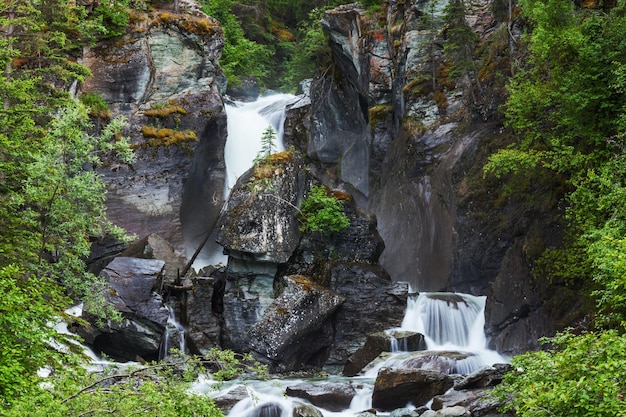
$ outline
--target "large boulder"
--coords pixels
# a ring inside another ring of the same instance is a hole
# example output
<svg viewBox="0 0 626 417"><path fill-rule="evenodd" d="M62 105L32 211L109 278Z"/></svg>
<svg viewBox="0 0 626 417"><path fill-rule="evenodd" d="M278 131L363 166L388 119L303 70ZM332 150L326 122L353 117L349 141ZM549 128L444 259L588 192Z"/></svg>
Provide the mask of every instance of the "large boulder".
<svg viewBox="0 0 626 417"><path fill-rule="evenodd" d="M327 410L336 412L348 409L352 400L356 394L356 390L352 384L339 382L327 382L325 383L304 383L287 387L285 392L288 396L306 399L316 406Z"/></svg>
<svg viewBox="0 0 626 417"><path fill-rule="evenodd" d="M186 325L186 335L190 352L197 354L205 354L212 348L220 347L221 331L219 319L215 310L214 299L216 292L216 281L219 289L219 278L209 277L195 277L190 281L192 282L191 289L185 293L184 302L185 300L184 316L183 318Z"/></svg>
<svg viewBox="0 0 626 417"><path fill-rule="evenodd" d="M402 346L404 351L414 351L426 349L426 343L423 335L415 332L379 332L367 336L365 344L352 355L348 359L343 369L344 376L355 376L373 360L377 358L382 352L392 352L394 344Z"/></svg>
<svg viewBox="0 0 626 417"><path fill-rule="evenodd" d="M336 293L311 281L304 276L288 276L283 278L285 287L281 293L265 312L262 318L250 329L248 342L251 350L258 359L271 365L272 369L283 371L299 369L309 366L320 366L326 358L329 348L332 343L334 334L330 318L345 299Z"/></svg>
<svg viewBox="0 0 626 417"><path fill-rule="evenodd" d="M177 280L180 272L184 269L188 261L184 255L178 251L166 240L158 234L153 233L138 240L129 245L121 254L121 256L145 259L155 259L165 261L164 274L164 284L171 284Z"/></svg>
<svg viewBox="0 0 626 417"><path fill-rule="evenodd" d="M290 152L283 152L278 154L271 155L242 175L230 195L225 212L218 224L217 242L222 246L230 257L242 260L277 264L287 262L298 245L301 235L297 215L297 208L302 200L308 183L301 164L296 155Z"/></svg>
<svg viewBox="0 0 626 417"><path fill-rule="evenodd" d="M398 369L384 368L379 371L377 376L372 397L372 406L377 409L383 411L391 411L395 409L404 407L410 403L415 406L420 406L425 404L435 396L444 393L453 386L453 380L449 375L436 371L431 370L413 369Z"/></svg>
<svg viewBox="0 0 626 417"><path fill-rule="evenodd" d="M404 315L408 293L408 286L404 283L392 282L386 272L380 266L360 263L339 262L331 265L329 273L329 285L331 289L346 299L334 316L335 339L328 359L327 364L343 367L348 358L358 350L365 342L369 334L400 326Z"/></svg>
<svg viewBox="0 0 626 417"><path fill-rule="evenodd" d="M122 360L135 360L139 357L146 359L158 359L162 338L169 315L168 310L163 305L159 291L161 286L164 262L157 260L117 257L100 273L108 280L108 286L102 294L105 300L105 307L112 307L121 314L121 321L106 320L103 324L101 319L92 313L93 307L86 304L84 316L92 324L85 326L79 326L74 329L97 353L101 352L115 359Z"/></svg>

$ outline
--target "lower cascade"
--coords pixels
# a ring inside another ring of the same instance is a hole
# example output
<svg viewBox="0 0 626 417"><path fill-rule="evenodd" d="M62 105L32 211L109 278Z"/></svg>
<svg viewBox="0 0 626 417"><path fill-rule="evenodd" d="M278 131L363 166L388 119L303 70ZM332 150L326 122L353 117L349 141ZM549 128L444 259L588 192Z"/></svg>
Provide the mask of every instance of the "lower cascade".
<svg viewBox="0 0 626 417"><path fill-rule="evenodd" d="M407 304L407 310L400 330L417 332L424 335L428 351L451 352L460 352L468 355L464 358L458 361L459 355L449 355L448 360L452 366L451 373L468 374L483 366L506 362L504 358L496 352L487 348L487 341L484 332L484 314L486 297L457 293L423 293L409 297Z"/></svg>
<svg viewBox="0 0 626 417"><path fill-rule="evenodd" d="M508 362L501 355L488 349L483 329L486 297L455 293L422 293L409 297L402 327L389 330L390 340L389 353L380 356L378 362L354 377L332 376L324 380L282 379L267 381L247 381L244 386L234 381L223 385L221 391L209 393L215 398L234 396L236 392L244 392L242 399L233 406L228 413L228 417L285 416L296 415L351 416L373 408L383 411L376 400L374 382L382 370L410 368L416 368L434 372L467 375L495 364ZM407 341L392 335L411 334L423 334L426 344L426 351L407 352ZM397 407L390 408L385 411L405 406L414 407L413 402L398 399ZM450 385L443 389L444 393L453 385L452 379L448 379ZM211 392L199 385L198 391ZM303 406L308 410L308 414L301 410ZM330 397L334 398L333 402L328 402Z"/></svg>

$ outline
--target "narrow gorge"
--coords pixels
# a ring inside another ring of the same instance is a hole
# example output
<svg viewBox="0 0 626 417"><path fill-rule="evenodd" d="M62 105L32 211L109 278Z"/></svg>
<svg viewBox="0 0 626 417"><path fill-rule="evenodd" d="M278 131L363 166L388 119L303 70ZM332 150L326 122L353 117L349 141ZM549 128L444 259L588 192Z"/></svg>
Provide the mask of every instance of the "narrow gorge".
<svg viewBox="0 0 626 417"><path fill-rule="evenodd" d="M220 61L225 39L219 23L202 12L193 1L181 1L133 15L125 34L85 49L83 62L93 74L80 89L101 95L114 114L128 117L126 132L137 156L131 166L113 162L98 170L107 183L107 218L138 238L130 246L104 237L94 242L89 268L108 279L107 303L123 314L122 322L103 325L95 320L73 328L90 346L121 362L165 358L171 346L199 356L216 347L250 354L277 375L333 375L324 393L318 395L305 379L284 382L291 397L304 399L325 411L353 414L372 408L385 412L403 408L406 404L438 410L462 404L472 416L498 415L476 392L500 381L508 357L538 348L538 338L553 334L578 319L577 300L562 287L533 280L531 265L561 232L548 213L557 209L547 196L543 206L530 207L497 193L498 181L482 177L487 156L510 141L498 111L505 98L503 78L510 76L509 38L522 32L494 14L491 0L479 0L469 3L467 20L483 48L492 50L473 80L466 78L452 79L443 49L445 33L424 22L441 22L447 1L389 0L380 15L371 15L357 2L326 11L321 23L329 39L333 60L295 95L267 93L255 98L229 96ZM326 234L303 229L301 206L313 188L321 186L341 205L350 225L336 233ZM226 387L236 393L229 405L220 406L232 416L267 416L294 409L302 416L320 415L320 410L288 404L272 393L269 408L261 411L255 401L234 405L234 400L271 395L252 388ZM410 390L435 390L417 399L396 389L406 379L416 384L416 369L426 381ZM261 141L265 133L275 140L266 156ZM386 366L369 364L382 353ZM392 373L399 360L405 373ZM189 260L201 248L189 273ZM224 389L217 403L232 394ZM477 394L462 401L455 396ZM479 369L481 376L466 377Z"/></svg>

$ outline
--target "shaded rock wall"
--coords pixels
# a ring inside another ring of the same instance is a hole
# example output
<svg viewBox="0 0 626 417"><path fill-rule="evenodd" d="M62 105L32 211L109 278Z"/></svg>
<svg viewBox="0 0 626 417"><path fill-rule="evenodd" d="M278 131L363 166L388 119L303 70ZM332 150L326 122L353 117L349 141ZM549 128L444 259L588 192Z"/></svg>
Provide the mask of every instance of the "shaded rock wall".
<svg viewBox="0 0 626 417"><path fill-rule="evenodd" d="M468 3L466 21L479 37L476 47L491 51L478 71L481 83L470 77L455 79L449 76L449 62L442 57L445 34L442 18L446 2L412 1L387 3L384 22L366 16L357 4L342 6L326 13L322 27L328 33L334 62L311 83L309 116L299 107L287 115L286 142L308 151L310 169L327 184L353 192L357 203L375 214L378 232L386 245L379 261L395 281L407 281L418 291L456 291L487 296L486 328L494 346L506 354L535 348L537 336L550 334L570 321L577 302L570 297L561 305L552 298L563 292L553 286L532 284L532 264L550 240L554 245L560 233L551 221L550 211L557 208L540 189L535 208L514 199L503 200L498 190L499 182L483 180L482 167L491 153L512 139L503 127L497 108L506 98L504 78L510 74L507 22L499 22L492 13L490 0ZM510 288L515 289L515 302L506 302ZM342 134L336 135L325 131L326 126ZM345 158L348 148L357 159ZM551 236L542 235L541 230L553 230ZM304 138L308 126L309 137L305 147Z"/></svg>
<svg viewBox="0 0 626 417"><path fill-rule="evenodd" d="M129 166L111 163L100 171L107 183L107 203L109 219L129 232L144 236L150 233L158 233L180 250L201 240L205 230L219 212L224 181L223 149L225 141L225 116L221 95L225 80L218 63L225 39L218 22L200 12L193 2L184 2L179 13L160 9L147 13L135 12L125 35L99 43L84 52L83 62L94 74L82 85L82 92L98 93L110 106L114 116L124 115L129 121L125 134L130 138L136 153L136 160Z"/></svg>

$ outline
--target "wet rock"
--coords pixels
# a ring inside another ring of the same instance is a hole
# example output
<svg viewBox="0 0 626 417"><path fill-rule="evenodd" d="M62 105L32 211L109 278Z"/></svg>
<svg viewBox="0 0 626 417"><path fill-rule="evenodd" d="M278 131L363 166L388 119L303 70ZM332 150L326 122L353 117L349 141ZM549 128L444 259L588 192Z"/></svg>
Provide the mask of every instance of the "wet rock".
<svg viewBox="0 0 626 417"><path fill-rule="evenodd" d="M270 263L284 263L289 259L297 246L301 236L296 208L302 200L307 186L307 179L301 168L301 164L294 154L287 151L271 156L263 163L248 171L240 177L229 198L226 210L218 225L217 242L225 248L225 252L230 256L244 261L249 260Z"/></svg>
<svg viewBox="0 0 626 417"><path fill-rule="evenodd" d="M249 352L248 335L250 330L261 318L267 308L273 302L274 294L273 286L274 276L258 275L258 269L248 277L229 274L225 280L223 294L221 301L221 311L219 315L222 334L222 347L239 352Z"/></svg>
<svg viewBox="0 0 626 417"><path fill-rule="evenodd" d="M175 250L173 246L158 234L151 234L132 243L122 252L122 256L127 257L131 257L145 259L155 259L165 261L164 274L164 284L172 284L178 278L179 272L183 270L187 263L187 259L179 252Z"/></svg>
<svg viewBox="0 0 626 417"><path fill-rule="evenodd" d="M413 369L424 369L433 370L448 374L467 374L469 369L475 369L480 361L473 354L468 352L446 351L424 351L407 354L393 366L400 368Z"/></svg>
<svg viewBox="0 0 626 417"><path fill-rule="evenodd" d="M217 408L221 410L226 416L234 406L240 401L245 399L249 397L248 390L243 386L239 386L234 388L223 394L213 398L213 400Z"/></svg>
<svg viewBox="0 0 626 417"><path fill-rule="evenodd" d="M409 287L403 283L392 282L387 274L381 267L374 265L342 262L330 265L330 288L346 299L333 318L335 330L335 340L327 364L336 365L343 367L349 357L362 347L369 334L400 326L404 315Z"/></svg>
<svg viewBox="0 0 626 417"><path fill-rule="evenodd" d="M452 390L442 395L434 397L433 401L431 406L432 410L443 410L454 407L461 406L470 412L472 417L478 417L496 415L500 415L498 409L501 404L489 396L490 389L482 388L481 389L461 390L463 391Z"/></svg>
<svg viewBox="0 0 626 417"><path fill-rule="evenodd" d="M293 146L301 154L306 155L307 151L309 131L311 127L310 110L311 101L307 91L307 94L299 95L297 100L290 104L286 108L283 137L284 145L288 148Z"/></svg>
<svg viewBox="0 0 626 417"><path fill-rule="evenodd" d="M454 385L451 377L443 373L431 370L413 369L396 369L384 368L379 371L377 376L372 397L372 406L377 409L383 411L389 411L403 407L410 403L416 406L424 405L436 395L442 394Z"/></svg>
<svg viewBox="0 0 626 417"><path fill-rule="evenodd" d="M459 406L452 407L444 408L437 411L429 410L423 413L421 417L470 417L471 415L469 411L463 407Z"/></svg>
<svg viewBox="0 0 626 417"><path fill-rule="evenodd" d="M251 350L259 360L270 363L273 369L279 371L296 370L309 365L320 366L325 358L328 349L332 342L333 333L330 318L345 299L336 293L315 283L302 276L289 276L284 278L284 290L267 309L262 318L250 329L248 342Z"/></svg>
<svg viewBox="0 0 626 417"><path fill-rule="evenodd" d="M122 320L118 322L108 320L104 323L91 313L91 306L85 305L84 316L92 325L86 326L79 326L73 329L97 352L102 352L115 359L122 360L135 360L138 356L145 359L157 359L162 337L168 317L168 311L163 305L161 296L156 292L161 286L164 261L121 257L116 257L100 274L107 279L108 287L104 292L105 306L110 306L122 314Z"/></svg>
<svg viewBox="0 0 626 417"><path fill-rule="evenodd" d="M389 417L418 417L420 416L429 409L427 407L421 406L422 407L414 408L410 407L404 408L399 408L392 411L389 415Z"/></svg>
<svg viewBox="0 0 626 417"><path fill-rule="evenodd" d="M281 417L283 411L283 407L278 403L273 402L269 402L260 405L256 407L247 414L246 417Z"/></svg>
<svg viewBox="0 0 626 417"><path fill-rule="evenodd" d="M286 387L286 394L292 397L302 398L308 400L314 405L330 411L341 411L349 408L351 402L356 393L355 388L349 383L329 382L331 383L306 383Z"/></svg>
<svg viewBox="0 0 626 417"><path fill-rule="evenodd" d="M88 271L96 275L99 275L102 269L116 257L120 255L128 246L128 243L120 240L111 235L108 234L104 236L90 238L90 252L89 256L85 261Z"/></svg>
<svg viewBox="0 0 626 417"><path fill-rule="evenodd" d="M124 257L117 257L102 270L101 275L105 277L108 283L107 301L115 307L120 312L136 315L163 325L167 322L168 315L167 311L162 305L162 301L158 293L162 285L163 273L165 262L160 260L141 259Z"/></svg>
<svg viewBox="0 0 626 417"><path fill-rule="evenodd" d="M455 383L455 389L459 390L472 389L496 386L502 382L504 375L512 369L511 364L495 364L492 366L480 368L471 374L460 380Z"/></svg>
<svg viewBox="0 0 626 417"><path fill-rule="evenodd" d="M214 296L214 287L216 279L212 277L196 277L191 280L192 284L191 290L187 291L184 296L186 308L184 310L184 321L186 325L186 333L189 350L196 354L204 354L212 348L220 347L220 337L221 333L219 320L213 310Z"/></svg>
<svg viewBox="0 0 626 417"><path fill-rule="evenodd" d="M373 360L383 352L391 352L392 340L394 340L403 347L401 350L411 351L422 350L426 348L425 340L422 334L414 332L390 333L392 332L380 332L368 335L364 345L352 355L348 359L343 370L343 374L347 376L355 376Z"/></svg>
<svg viewBox="0 0 626 417"><path fill-rule="evenodd" d="M163 335L164 327L146 319L137 317L133 318L125 318L118 322L107 322L105 326L92 326L92 332L87 333L80 328L77 332L93 350L98 354L104 353L106 356L118 361L157 360L158 358Z"/></svg>
<svg viewBox="0 0 626 417"><path fill-rule="evenodd" d="M299 402L295 401L292 412L292 417L323 417L322 412L312 405Z"/></svg>

